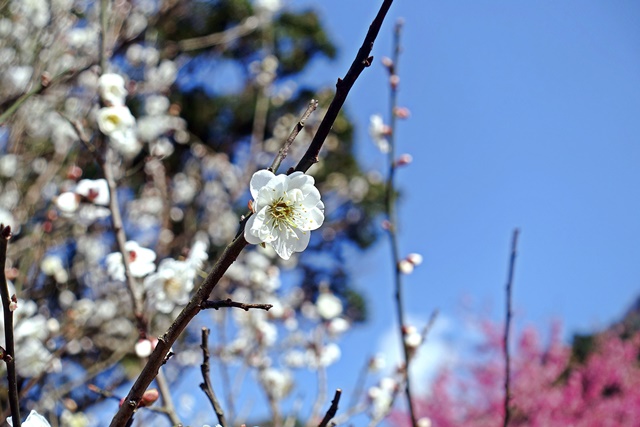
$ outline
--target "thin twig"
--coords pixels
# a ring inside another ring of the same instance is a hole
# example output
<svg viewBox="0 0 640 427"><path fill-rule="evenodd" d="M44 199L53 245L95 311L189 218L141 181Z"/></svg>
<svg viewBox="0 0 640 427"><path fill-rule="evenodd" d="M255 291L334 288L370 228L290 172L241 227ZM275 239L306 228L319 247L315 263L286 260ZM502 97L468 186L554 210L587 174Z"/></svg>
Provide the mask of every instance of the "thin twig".
<svg viewBox="0 0 640 427"><path fill-rule="evenodd" d="M228 419L233 421L236 420L235 415L236 417L235 410L236 412L234 387L232 386L231 381L228 364L221 358L220 359L221 363L218 364L219 367L223 393L225 395ZM226 329L226 325L229 315L227 310L221 311L221 318L218 324L218 336L221 348L225 348L228 344Z"/></svg>
<svg viewBox="0 0 640 427"><path fill-rule="evenodd" d="M389 223L388 232L390 241L392 260L394 264L395 297L396 301L398 324L406 376L405 383L405 393L412 427L417 427L417 419L412 397L410 367L411 355L404 342L404 323L405 319L403 299L403 286L402 273L400 269L400 263L399 246L397 234L397 215L395 203L395 175L396 171L395 150L396 119L395 112L397 105L397 85L394 81L397 72L400 50L400 39L402 23L397 21L394 31L392 67L389 68L390 78L390 113L389 124L391 131L389 138L389 147L388 158L389 170L386 184L385 205Z"/></svg>
<svg viewBox="0 0 640 427"><path fill-rule="evenodd" d="M191 51L228 43L239 38L252 33L264 24L260 19L254 16L250 16L245 19L238 25L223 31L202 36L183 40L174 43L170 43L169 50L173 50L175 45L179 51L184 52Z"/></svg>
<svg viewBox="0 0 640 427"><path fill-rule="evenodd" d="M223 275L247 244L242 232L246 223L246 219L241 224L238 234L234 239L223 251L210 273L200 286L194 295L169 328L166 333L159 337L158 344L150 356L147 363L131 388L127 396L110 423L110 427L125 427L130 420L144 392L157 373L171 347L193 318L200 312L202 303L206 300ZM371 25L364 42L344 80L339 80L336 94L309 149L296 168L296 170L306 172L311 165L317 162L317 157L327 135L350 89L363 69L370 64L371 59L368 55L382 24L384 18L393 0L385 0L378 14Z"/></svg>
<svg viewBox="0 0 640 427"><path fill-rule="evenodd" d="M109 209L111 213L111 217L112 227L114 231L119 252L121 253L124 268L125 282L132 301L134 316L135 317L141 338L146 338L146 331L147 327L143 312L141 299L136 289L137 284L131 272L129 254L126 248L127 239L125 234L117 193L117 185L113 171L115 159L115 155L111 147L106 147L107 155L97 160L104 160L100 165L108 185L110 195L109 202Z"/></svg>
<svg viewBox="0 0 640 427"><path fill-rule="evenodd" d="M313 164L318 163L320 150L334 123L342 106L344 103L350 90L359 76L366 67L370 66L373 59L370 55L375 40L393 0L384 0L376 17L370 26L367 34L351 66L343 79L338 79L336 86L336 93L319 127L308 149L294 170L306 172Z"/></svg>
<svg viewBox="0 0 640 427"><path fill-rule="evenodd" d="M239 308L248 311L251 309L261 309L266 311L270 310L273 306L272 304L252 303L244 303L233 301L230 298L225 300L211 301L210 300L204 301L201 305L201 309L213 309L217 310L221 308L228 307Z"/></svg>
<svg viewBox="0 0 640 427"><path fill-rule="evenodd" d="M170 420L173 425L181 425L180 420L175 409L171 395L171 392L169 386L168 381L162 369L160 369L156 378L156 382L158 386L158 390L162 398L163 404L163 411L167 416Z"/></svg>
<svg viewBox="0 0 640 427"><path fill-rule="evenodd" d="M283 145L280 149L269 170L275 174L280 166L281 162L285 159L292 144L299 133L304 127L306 121L310 116L317 108L318 104L318 100L312 99L309 103L307 108L293 129Z"/></svg>
<svg viewBox="0 0 640 427"><path fill-rule="evenodd" d="M205 394L209 400L218 419L219 424L223 427L227 427L227 423L225 417L224 412L214 392L210 378L210 367L209 363L210 357L208 347L208 339L210 330L204 326L202 329L202 338L201 346L203 354L203 361L201 365L201 371L203 378L203 382L199 385L201 389Z"/></svg>
<svg viewBox="0 0 640 427"><path fill-rule="evenodd" d="M318 426L319 427L326 427L331 419L337 414L338 406L342 391L341 389L336 389L336 391L330 407L326 413L325 416Z"/></svg>
<svg viewBox="0 0 640 427"><path fill-rule="evenodd" d="M432 313L427 324L426 324L421 333L422 341L421 339L421 344L422 346L425 342L428 335L432 329L439 314L439 310L435 309Z"/></svg>
<svg viewBox="0 0 640 427"><path fill-rule="evenodd" d="M16 427L21 427L21 421L19 403L19 397L17 383L15 361L15 351L13 329L13 312L10 306L12 302L5 273L5 269L8 241L11 237L11 227L0 224L0 296L2 301L4 320L5 342L6 348L2 358L6 363L7 367L8 387L9 402L13 424Z"/></svg>
<svg viewBox="0 0 640 427"><path fill-rule="evenodd" d="M509 423L511 414L510 407L511 392L510 389L510 358L509 345L510 327L512 316L512 293L513 279L515 267L515 263L517 254L517 246L519 233L519 229L515 228L513 232L512 237L508 274L506 288L506 314L503 347L505 362L505 377L504 388L505 392L504 399L504 418L503 427L507 427Z"/></svg>
<svg viewBox="0 0 640 427"><path fill-rule="evenodd" d="M99 51L99 56L100 74L105 73L108 59L107 58L107 44L108 22L108 18L107 11L110 1L111 0L100 0L100 28Z"/></svg>

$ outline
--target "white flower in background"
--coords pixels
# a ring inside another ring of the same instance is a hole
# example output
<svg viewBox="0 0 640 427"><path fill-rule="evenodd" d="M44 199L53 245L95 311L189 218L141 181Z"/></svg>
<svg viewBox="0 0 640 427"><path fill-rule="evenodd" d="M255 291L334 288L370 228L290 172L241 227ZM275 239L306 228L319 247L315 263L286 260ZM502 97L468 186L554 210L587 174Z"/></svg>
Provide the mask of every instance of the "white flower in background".
<svg viewBox="0 0 640 427"><path fill-rule="evenodd" d="M250 183L250 190L254 200L252 206L254 213L247 221L244 232L244 236L248 243L254 244L269 243L280 257L286 260L295 252L300 252L307 248L310 238L310 231L317 229L321 226L324 220L324 205L321 200L319 191L314 185L314 178L301 172L295 172L290 175L276 175L266 169L254 173Z"/></svg>
<svg viewBox="0 0 640 427"><path fill-rule="evenodd" d="M415 351L422 343L423 339L422 334L418 331L416 327L409 325L403 327L403 337L405 345L410 352Z"/></svg>
<svg viewBox="0 0 640 427"><path fill-rule="evenodd" d="M108 107L104 107L99 110L97 119L99 128L100 128L101 132L108 136L111 136L119 132L123 132L127 129L135 126L135 119L128 108L125 106L112 106Z"/></svg>
<svg viewBox="0 0 640 427"><path fill-rule="evenodd" d="M332 336L336 336L341 334L347 331L350 327L349 321L342 317L336 317L331 320L328 324L327 328L327 332Z"/></svg>
<svg viewBox="0 0 640 427"><path fill-rule="evenodd" d="M151 354L157 343L157 340L155 343L148 339L140 339L135 345L134 347L136 355L140 358L146 358Z"/></svg>
<svg viewBox="0 0 640 427"><path fill-rule="evenodd" d="M25 421L20 424L24 427L51 427L50 423L42 416L34 410L32 410L29 415ZM11 426L13 426L13 422L11 417L7 417L7 423Z"/></svg>
<svg viewBox="0 0 640 427"><path fill-rule="evenodd" d="M65 192L58 195L55 199L55 203L59 210L64 214L71 214L77 211L80 205L80 201L78 195L73 192Z"/></svg>
<svg viewBox="0 0 640 427"><path fill-rule="evenodd" d="M388 125L385 125L382 116L378 115L372 115L370 118L370 123L369 132L374 142L378 148L382 153L388 153L390 149L389 144L387 137L390 134L391 130Z"/></svg>
<svg viewBox="0 0 640 427"><path fill-rule="evenodd" d="M410 274L413 272L414 268L414 264L409 261L405 259L398 261L398 267L399 271L403 274Z"/></svg>
<svg viewBox="0 0 640 427"><path fill-rule="evenodd" d="M68 282L68 274L65 267L63 266L62 261L59 256L51 255L46 255L42 260L40 266L43 273L48 276L53 276L57 283L62 284Z"/></svg>
<svg viewBox="0 0 640 427"><path fill-rule="evenodd" d="M197 240L191 249L189 255L186 260L182 261L169 258L162 260L159 265L157 272L147 277L144 281L144 286L147 291L157 310L164 313L170 313L178 305L184 305L189 301L190 293L193 289L198 270L202 268L203 263L208 257L207 251L208 245L204 240Z"/></svg>
<svg viewBox="0 0 640 427"><path fill-rule="evenodd" d="M311 369L316 369L320 367L326 367L338 361L341 355L341 351L338 345L334 343L330 343L325 346L317 350L313 349L308 349L306 354L308 367Z"/></svg>
<svg viewBox="0 0 640 427"><path fill-rule="evenodd" d="M426 417L424 417L417 420L417 426L420 427L430 427L432 426L432 422L430 418Z"/></svg>
<svg viewBox="0 0 640 427"><path fill-rule="evenodd" d="M259 374L259 378L264 387L276 400L280 400L287 396L291 391L293 387L293 380L290 372L278 370L274 368L268 368L263 370Z"/></svg>
<svg viewBox="0 0 640 427"><path fill-rule="evenodd" d="M321 290L319 295L316 301L316 306L318 313L323 319L328 320L332 319L338 316L342 313L343 309L343 305L341 300L334 294L328 290Z"/></svg>
<svg viewBox="0 0 640 427"><path fill-rule="evenodd" d="M126 158L132 158L140 152L142 145L138 140L135 133L135 119L128 108L125 106L112 106L101 108L97 114L97 120L100 131L109 137L111 145Z"/></svg>
<svg viewBox="0 0 640 427"><path fill-rule="evenodd" d="M423 261L423 257L421 254L415 253L409 253L411 254L407 255L406 260L413 264L415 266L416 266L420 265Z"/></svg>
<svg viewBox="0 0 640 427"><path fill-rule="evenodd" d="M113 106L123 106L127 95L127 91L125 87L125 82L123 77L117 74L111 73L107 73L102 75L101 75L98 81L98 86L100 97L106 105Z"/></svg>
<svg viewBox="0 0 640 427"><path fill-rule="evenodd" d="M255 0L254 5L256 9L270 13L274 13L278 11L278 10L282 8L282 4L281 0Z"/></svg>
<svg viewBox="0 0 640 427"><path fill-rule="evenodd" d="M14 154L3 154L0 158L0 175L7 177L13 177L18 168L18 157Z"/></svg>
<svg viewBox="0 0 640 427"><path fill-rule="evenodd" d="M155 266L154 262L156 258L156 254L153 250L141 247L134 241L129 241L124 245L127 252L131 275L138 278L143 277L151 273L155 270ZM125 281L125 273L122 255L119 251L107 255L106 259L107 269L110 276L115 280Z"/></svg>
<svg viewBox="0 0 640 427"><path fill-rule="evenodd" d="M107 181L104 179L90 180L92 179L83 179L78 182L74 191L77 194L84 197L91 202L97 205L108 206L110 201L110 194Z"/></svg>
<svg viewBox="0 0 640 427"><path fill-rule="evenodd" d="M147 277L144 281L144 286L147 290L157 310L164 313L170 313L176 305L183 305L188 302L190 293L194 286L194 282L196 270L187 263L183 261L167 258L160 262L157 272Z"/></svg>
<svg viewBox="0 0 640 427"><path fill-rule="evenodd" d="M371 405L371 414L376 419L384 416L387 412L393 402L393 398L398 384L391 378L386 377L381 379L378 385L371 387L368 391L368 395Z"/></svg>
<svg viewBox="0 0 640 427"><path fill-rule="evenodd" d="M13 234L16 234L18 230L17 231L16 223L15 219L11 212L1 207L0 208L0 224L1 224L5 226L10 226Z"/></svg>

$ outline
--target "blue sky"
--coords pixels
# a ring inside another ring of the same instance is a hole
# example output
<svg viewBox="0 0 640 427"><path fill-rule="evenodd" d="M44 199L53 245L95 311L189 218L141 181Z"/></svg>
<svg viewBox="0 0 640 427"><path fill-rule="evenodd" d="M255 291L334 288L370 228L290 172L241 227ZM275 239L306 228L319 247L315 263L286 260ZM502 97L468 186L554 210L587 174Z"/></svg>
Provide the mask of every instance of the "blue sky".
<svg viewBox="0 0 640 427"><path fill-rule="evenodd" d="M399 172L399 184L405 195L401 205L401 252L422 252L426 261L406 281L406 301L411 318L424 323L433 309L440 309L443 320L435 341L473 335L468 326L469 314L485 314L499 322L503 317L504 289L512 228L521 228L514 294L517 326L533 324L545 331L554 319L563 321L565 336L604 327L619 318L638 295L640 282L640 74L640 3L633 1L601 2L589 1L396 1L374 48L375 65L364 72L346 103L358 126L357 134L361 156L366 165L383 170L384 160L367 137L369 115L388 112L386 75L378 59L390 54L392 25L399 16L405 19L399 102L410 109L413 117L401 123L397 131L399 152L411 152L415 163ZM382 241L373 252L351 263L358 277L356 286L366 294L371 306L371 322L352 332L344 347L343 360L329 372L333 387L341 384L374 341L383 349L396 314L389 303L393 295L387 243ZM333 84L347 69L380 2L355 0L326 0L322 2L296 0L289 3L294 7L311 6L319 10L340 51L336 63L316 62L312 81ZM437 354L450 356L437 341Z"/></svg>

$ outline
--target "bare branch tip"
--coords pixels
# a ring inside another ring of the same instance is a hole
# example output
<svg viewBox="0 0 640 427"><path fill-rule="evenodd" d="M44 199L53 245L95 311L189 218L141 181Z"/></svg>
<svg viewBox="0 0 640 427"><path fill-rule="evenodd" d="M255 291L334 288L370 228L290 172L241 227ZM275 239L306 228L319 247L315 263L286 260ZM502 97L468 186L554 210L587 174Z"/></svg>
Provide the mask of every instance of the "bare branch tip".
<svg viewBox="0 0 640 427"><path fill-rule="evenodd" d="M11 228L9 225L5 226L2 224L0 224L0 230L1 228L0 234L4 239L8 240L12 237Z"/></svg>

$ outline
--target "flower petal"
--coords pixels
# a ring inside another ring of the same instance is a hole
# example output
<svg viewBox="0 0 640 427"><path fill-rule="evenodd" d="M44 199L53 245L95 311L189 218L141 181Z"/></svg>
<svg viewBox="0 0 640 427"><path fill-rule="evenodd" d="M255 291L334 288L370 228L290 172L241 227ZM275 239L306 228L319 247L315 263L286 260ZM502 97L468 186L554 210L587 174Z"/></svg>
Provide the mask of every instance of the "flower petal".
<svg viewBox="0 0 640 427"><path fill-rule="evenodd" d="M254 173L250 181L250 188L251 194L254 200L257 200L260 190L268 184L271 179L275 177L275 176L271 171L267 170L261 170Z"/></svg>
<svg viewBox="0 0 640 427"><path fill-rule="evenodd" d="M254 214L248 218L246 225L245 223L244 236L246 241L250 244L259 244L263 241L259 239L256 234L255 234L260 227L256 228L255 224L257 215Z"/></svg>

